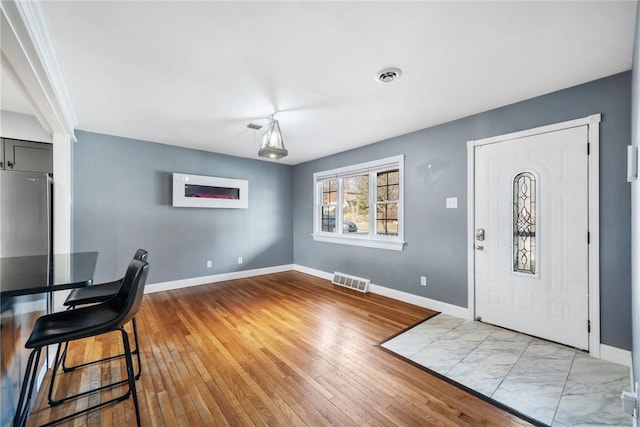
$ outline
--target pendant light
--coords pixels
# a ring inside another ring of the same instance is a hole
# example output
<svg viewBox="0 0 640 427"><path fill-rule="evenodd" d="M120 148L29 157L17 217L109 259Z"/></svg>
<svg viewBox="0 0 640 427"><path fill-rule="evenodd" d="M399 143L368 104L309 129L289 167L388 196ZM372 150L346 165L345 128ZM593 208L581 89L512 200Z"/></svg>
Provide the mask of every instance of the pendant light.
<svg viewBox="0 0 640 427"><path fill-rule="evenodd" d="M285 148L278 121L274 119L273 115L272 115L266 131L263 136L261 145L258 154L259 156L274 159L279 159L288 155L288 150Z"/></svg>

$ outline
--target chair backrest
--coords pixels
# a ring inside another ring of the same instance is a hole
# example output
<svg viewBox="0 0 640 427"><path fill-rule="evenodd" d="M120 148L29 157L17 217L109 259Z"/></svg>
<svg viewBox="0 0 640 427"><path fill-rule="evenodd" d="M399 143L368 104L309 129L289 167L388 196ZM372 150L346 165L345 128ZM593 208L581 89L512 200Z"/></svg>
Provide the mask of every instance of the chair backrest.
<svg viewBox="0 0 640 427"><path fill-rule="evenodd" d="M134 259L143 261L147 261L148 256L148 252L146 250L142 249L137 249L137 250L133 258Z"/></svg>
<svg viewBox="0 0 640 427"><path fill-rule="evenodd" d="M115 321L119 325L123 325L133 318L139 309L143 296L149 269L149 264L145 261L135 259L130 262L121 286L117 294L104 304L109 304L119 313Z"/></svg>

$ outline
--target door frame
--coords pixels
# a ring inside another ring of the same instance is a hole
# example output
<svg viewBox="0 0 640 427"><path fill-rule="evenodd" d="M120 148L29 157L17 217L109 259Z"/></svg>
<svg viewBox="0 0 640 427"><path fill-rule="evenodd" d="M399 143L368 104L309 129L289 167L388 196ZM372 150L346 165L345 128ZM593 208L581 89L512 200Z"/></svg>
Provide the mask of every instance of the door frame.
<svg viewBox="0 0 640 427"><path fill-rule="evenodd" d="M600 358L600 322L599 243L599 124L601 120L601 114L595 114L586 117L492 137L476 140L467 141L467 208L468 260L468 315L471 321L475 319L475 242L474 238L475 222L475 147L490 144L519 139L530 136L563 130L575 127L587 125L589 149L588 162L588 222L590 242L588 248L588 319L590 323L589 344L589 355Z"/></svg>

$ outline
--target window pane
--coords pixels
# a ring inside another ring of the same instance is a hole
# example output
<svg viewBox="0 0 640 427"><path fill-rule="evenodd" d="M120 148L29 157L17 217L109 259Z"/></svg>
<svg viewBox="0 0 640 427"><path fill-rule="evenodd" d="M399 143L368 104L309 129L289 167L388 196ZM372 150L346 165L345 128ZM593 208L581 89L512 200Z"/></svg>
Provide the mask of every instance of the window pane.
<svg viewBox="0 0 640 427"><path fill-rule="evenodd" d="M331 204L335 204L337 201L337 192L335 191L333 191L329 193L329 203Z"/></svg>
<svg viewBox="0 0 640 427"><path fill-rule="evenodd" d="M398 235L398 203L378 203L376 211L376 234L381 235Z"/></svg>
<svg viewBox="0 0 640 427"><path fill-rule="evenodd" d="M323 196L323 205L330 204L335 204L337 201L337 180L331 180L329 181L324 181L322 186Z"/></svg>
<svg viewBox="0 0 640 427"><path fill-rule="evenodd" d="M377 173L377 192L376 196L378 201L394 201L399 199L399 170L391 170Z"/></svg>
<svg viewBox="0 0 640 427"><path fill-rule="evenodd" d="M513 184L513 271L523 273L532 274L536 273L535 257L536 253L536 180L534 175L528 172L519 173L514 179Z"/></svg>
<svg viewBox="0 0 640 427"><path fill-rule="evenodd" d="M389 171L388 174L388 184L398 184L399 182L399 171L397 170L393 170L395 171Z"/></svg>
<svg viewBox="0 0 640 427"><path fill-rule="evenodd" d="M322 206L321 211L321 230L325 232L335 232L335 206Z"/></svg>
<svg viewBox="0 0 640 427"><path fill-rule="evenodd" d="M369 228L369 175L360 175L355 177L343 178L343 199L342 203L343 211L343 233L349 233L368 234Z"/></svg>
<svg viewBox="0 0 640 427"><path fill-rule="evenodd" d="M391 185L387 188L389 188L388 195L388 200L390 200L395 201L399 199L399 185Z"/></svg>
<svg viewBox="0 0 640 427"><path fill-rule="evenodd" d="M323 182L323 191L326 192L333 191L337 191L337 180L333 179L335 180L328 180Z"/></svg>
<svg viewBox="0 0 640 427"><path fill-rule="evenodd" d="M326 181L322 183L322 204L336 203L338 200L338 180L333 179L330 181Z"/></svg>

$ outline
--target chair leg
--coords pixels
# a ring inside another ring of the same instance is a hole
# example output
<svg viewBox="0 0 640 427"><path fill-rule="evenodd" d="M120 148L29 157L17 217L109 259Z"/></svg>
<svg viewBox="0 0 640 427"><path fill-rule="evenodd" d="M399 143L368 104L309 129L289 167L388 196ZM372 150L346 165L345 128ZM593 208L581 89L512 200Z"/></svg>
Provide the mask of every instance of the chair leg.
<svg viewBox="0 0 640 427"><path fill-rule="evenodd" d="M135 315L132 319L132 324L135 346L135 350L132 351L132 354L136 354L137 358L138 370L137 374L135 376L136 381L140 378L141 374L141 359L139 341L137 327L136 319Z"/></svg>
<svg viewBox="0 0 640 427"><path fill-rule="evenodd" d="M128 335L124 327L118 328L121 332L123 339L125 361L126 361L127 378L119 383L124 384L128 384L128 389L121 395L104 402L52 421L42 425L41 427L48 427L90 412L107 405L128 399L131 394L133 396L137 425L139 427L141 426L135 383L136 381L133 372L133 364ZM115 384L110 384L105 386L61 400L64 401L108 388Z"/></svg>
<svg viewBox="0 0 640 427"><path fill-rule="evenodd" d="M54 366L54 371L52 374L52 379L50 385L49 391L48 400L50 406L54 406L59 405L65 402L76 399L80 397L96 393L114 387L129 383L127 378L89 390L72 395L67 396L60 398L54 398L53 394L55 375L59 367L62 362L62 358L58 359L58 357L56 363ZM111 359L115 357L113 357L104 359L107 360ZM116 357L120 357L123 355L118 355Z"/></svg>
<svg viewBox="0 0 640 427"><path fill-rule="evenodd" d="M62 368L63 372L67 372L68 370L72 370L73 368L71 369L67 368L65 364L66 363L67 349L68 351L69 342L65 342L65 349L62 355ZM69 306L68 308L67 306L67 311L74 309L75 309L75 306ZM59 346L61 345L60 343Z"/></svg>
<svg viewBox="0 0 640 427"><path fill-rule="evenodd" d="M127 368L129 384L130 391L133 399L137 424L138 427L141 425L140 418L136 387L136 380L134 374L133 364L132 357L128 335L123 326L121 329L123 341L123 344L125 348L125 356Z"/></svg>
<svg viewBox="0 0 640 427"><path fill-rule="evenodd" d="M104 358L97 360L76 365L72 366L67 366L65 365L68 347L69 343L67 342L65 345L65 350L63 354L62 369L64 373L69 372L81 368L99 363L105 362L111 360L122 357L124 357L124 353ZM141 366L139 346L139 342L137 330L135 315L132 320L134 338L136 346L132 353L137 355L138 361L138 372L136 375L136 380L140 378L141 374ZM122 384L121 382L117 384Z"/></svg>
<svg viewBox="0 0 640 427"><path fill-rule="evenodd" d="M23 427L26 423L29 413L34 386L36 379L38 365L41 353L41 348L35 348L30 354L28 360L24 378L13 422L13 427Z"/></svg>
<svg viewBox="0 0 640 427"><path fill-rule="evenodd" d="M55 382L59 368L62 363L63 366L66 354L68 347L68 342L63 343L65 347L61 357L62 343L58 344L53 366L52 376L49 387L48 398L49 405L52 406L63 402L57 401L53 398L53 391Z"/></svg>
<svg viewBox="0 0 640 427"><path fill-rule="evenodd" d="M61 398L54 398L53 393L54 385L59 366L63 366L63 372L68 372L80 368L99 363L126 356L126 352L121 354L107 357L102 359L73 366L65 369L64 363L70 342L64 342L64 350L60 354L60 349L62 348L62 344L59 345L54 362L54 368L49 388L48 401L50 406L55 406L76 398L105 390L109 388L122 385L128 382L128 379L124 379L93 389L73 395L68 396ZM137 381L141 375L141 361L140 350L135 317L133 317L132 322L133 332L135 344L135 350L131 351L131 354L136 354L137 358L138 371L134 377Z"/></svg>

